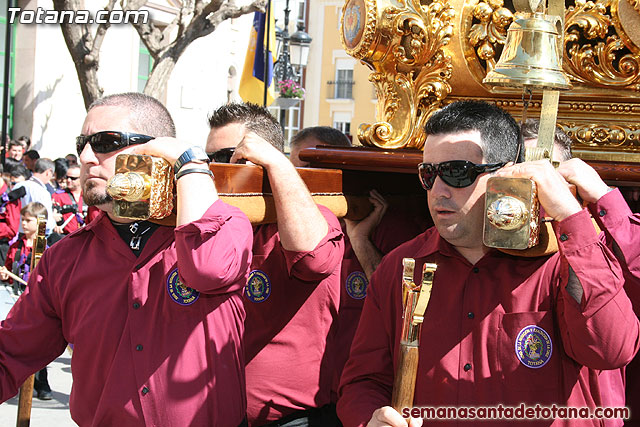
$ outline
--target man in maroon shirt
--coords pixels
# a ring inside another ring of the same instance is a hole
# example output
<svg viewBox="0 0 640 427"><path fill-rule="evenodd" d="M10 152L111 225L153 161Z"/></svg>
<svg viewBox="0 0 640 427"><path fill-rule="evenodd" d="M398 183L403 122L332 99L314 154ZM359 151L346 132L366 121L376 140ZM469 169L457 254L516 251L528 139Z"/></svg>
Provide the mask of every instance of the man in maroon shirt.
<svg viewBox="0 0 640 427"><path fill-rule="evenodd" d="M251 228L245 215L219 200L203 150L189 143L175 139L175 127L167 109L153 98L136 92L104 97L91 105L77 141L77 149L82 162L81 179L85 203L101 208L102 213L90 224L54 245L44 253L24 292L0 327L0 402L12 397L28 375L42 368L62 353L68 343L73 344L73 386L70 398L71 417L81 426L167 426L200 425L232 427L243 425L246 407L242 337L244 314L241 297L250 264ZM144 154L162 157L176 168L176 227L164 226L148 221L135 221L112 214L112 201L106 192L106 181L114 174L116 155L126 153Z"/></svg>
<svg viewBox="0 0 640 427"><path fill-rule="evenodd" d="M337 218L327 208L316 205L296 170L282 152L284 141L280 125L266 109L252 104L228 104L214 111L210 117L211 130L207 142L207 152L220 160L220 150L236 147L230 163L245 160L264 167L269 178L276 209L277 223L254 227L253 262L244 294L244 302L247 315L245 326L245 345L247 392L247 416L250 426L274 425L281 426L336 425L335 408L331 405L332 357L327 351L335 337L336 323L340 294L340 264L343 254L343 236Z"/></svg>
<svg viewBox="0 0 640 427"><path fill-rule="evenodd" d="M485 407L529 405L596 408L605 402L608 391L598 386L599 370L620 368L630 361L640 345L639 322L623 289L623 272L612 251L600 241L588 214L571 194L563 178L547 161L508 165L496 173L500 176L532 178L537 184L540 202L553 221L560 252L550 256L533 258L515 257L486 247L481 243L487 173L516 158L518 126L507 113L486 103L465 101L452 104L435 113L427 122L424 161L420 169L435 227L391 252L374 273L359 326L341 382L338 412L344 426L407 426L405 419L389 406L400 341L402 302L401 285L402 257L415 258L417 273L425 262L438 264L431 299L423 320L414 407ZM557 415L550 419L538 419L537 425L601 425L598 419L562 419ZM511 423L515 420L492 421L491 425ZM411 426L421 425L421 420L411 419ZM451 419L447 423L456 424L460 421Z"/></svg>
<svg viewBox="0 0 640 427"><path fill-rule="evenodd" d="M330 351L334 359L334 368L331 395L332 402L337 402L337 393L342 370L348 358L349 352L361 314L369 279L384 255L399 245L418 235L423 229L400 209L389 209L389 205L382 195L375 190L371 190L369 200L373 208L368 216L359 221L344 219L340 220L345 242L345 250L341 268L341 284L340 303L334 347ZM309 163L299 158L300 150L323 145L338 147L351 147L351 142L341 131L327 126L316 126L303 129L294 136L291 142L290 162L297 167L308 167Z"/></svg>
<svg viewBox="0 0 640 427"><path fill-rule="evenodd" d="M635 311L640 317L640 214L633 214L619 190L608 186L592 168L580 159L572 159L571 140L561 129L557 128L555 133L552 160L561 162L558 171L568 182L576 185L577 193L586 205L602 231L601 238L614 253L622 265L625 278L625 289L633 305ZM627 406L630 410L630 417L625 424L634 425L640 421L640 395L636 391L640 382L640 358L637 354L628 366L614 370L602 370L599 376L600 387L609 391L603 397L605 406L618 407ZM528 118L521 130L526 148L536 146L539 127L539 121ZM622 421L619 418L605 421L613 425L621 425Z"/></svg>

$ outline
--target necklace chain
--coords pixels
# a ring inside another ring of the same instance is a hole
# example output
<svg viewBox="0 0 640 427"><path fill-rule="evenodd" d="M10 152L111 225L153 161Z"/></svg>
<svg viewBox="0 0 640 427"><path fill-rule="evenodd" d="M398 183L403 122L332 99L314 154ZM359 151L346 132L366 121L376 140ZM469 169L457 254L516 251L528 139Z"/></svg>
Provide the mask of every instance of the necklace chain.
<svg viewBox="0 0 640 427"><path fill-rule="evenodd" d="M140 227L138 222L134 222L129 226L129 230L134 235L131 237L129 245L132 250L136 251L140 249L140 243L143 235L151 229L151 226L148 226L143 232L137 233Z"/></svg>

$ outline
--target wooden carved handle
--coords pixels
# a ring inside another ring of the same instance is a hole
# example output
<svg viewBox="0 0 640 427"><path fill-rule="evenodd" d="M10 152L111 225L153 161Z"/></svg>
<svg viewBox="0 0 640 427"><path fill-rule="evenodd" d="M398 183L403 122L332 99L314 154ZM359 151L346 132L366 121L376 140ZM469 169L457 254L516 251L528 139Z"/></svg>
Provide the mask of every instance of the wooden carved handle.
<svg viewBox="0 0 640 427"><path fill-rule="evenodd" d="M392 407L401 414L402 408L411 408L413 404L414 395L418 364L419 355L419 351L418 347L400 344L400 349L398 369L395 375L392 397Z"/></svg>
<svg viewBox="0 0 640 427"><path fill-rule="evenodd" d="M35 378L32 374L23 384L20 388L16 426L19 427L29 427L30 423L32 403L32 398ZM46 247L46 218L39 214L37 228L38 230L37 235L33 244L31 264L31 273L33 273Z"/></svg>
<svg viewBox="0 0 640 427"><path fill-rule="evenodd" d="M34 382L35 378L33 374L23 383L20 389L19 397L17 418L16 427L29 427L30 423L32 402L32 395L34 387Z"/></svg>

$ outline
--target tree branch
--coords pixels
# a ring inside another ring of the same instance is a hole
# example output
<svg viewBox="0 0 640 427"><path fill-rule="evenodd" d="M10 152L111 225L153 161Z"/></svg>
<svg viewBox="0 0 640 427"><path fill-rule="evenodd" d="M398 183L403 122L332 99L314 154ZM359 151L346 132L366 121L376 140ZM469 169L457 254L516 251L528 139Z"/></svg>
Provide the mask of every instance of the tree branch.
<svg viewBox="0 0 640 427"><path fill-rule="evenodd" d="M97 72L99 63L98 58L99 50L94 50L96 42L92 36L88 25L68 24L61 23L60 26L64 39L73 62L75 66L84 102L86 109L97 99L101 97L103 93L98 81ZM75 14L82 7L80 1L76 0L53 0L54 9L59 12L66 11L74 11ZM95 55L91 54L95 51Z"/></svg>
<svg viewBox="0 0 640 427"><path fill-rule="evenodd" d="M131 24L137 32L144 45L149 51L155 61L157 53L164 49L165 41L164 32L159 29L152 21L145 23L141 21L131 22ZM124 11L133 11L138 9L146 4L146 0L129 0L125 5L124 0L122 0L122 7Z"/></svg>
<svg viewBox="0 0 640 427"><path fill-rule="evenodd" d="M245 14L258 11L264 13L266 9L267 0L257 0L250 4L239 7L231 3L225 3L208 17L208 21L212 27L211 32L222 22L227 19L236 18Z"/></svg>
<svg viewBox="0 0 640 427"><path fill-rule="evenodd" d="M110 25L107 18L106 22L99 24L96 33L92 47L89 55L96 60L99 56L101 46L107 31ZM109 0L108 5L104 8L110 13L112 12L116 2L116 0Z"/></svg>

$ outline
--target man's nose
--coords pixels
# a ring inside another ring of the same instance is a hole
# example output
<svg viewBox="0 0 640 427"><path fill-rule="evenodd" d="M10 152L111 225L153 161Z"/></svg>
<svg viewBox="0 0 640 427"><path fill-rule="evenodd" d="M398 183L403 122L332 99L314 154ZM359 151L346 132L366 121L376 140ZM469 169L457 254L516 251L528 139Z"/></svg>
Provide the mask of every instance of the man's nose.
<svg viewBox="0 0 640 427"><path fill-rule="evenodd" d="M83 164L88 163L92 163L97 164L98 160L96 156L89 143L87 143L84 147L82 151L79 156L80 162Z"/></svg>
<svg viewBox="0 0 640 427"><path fill-rule="evenodd" d="M451 187L442 180L440 176L437 176L434 181L433 185L430 191L431 193L431 197L438 197L451 198Z"/></svg>

